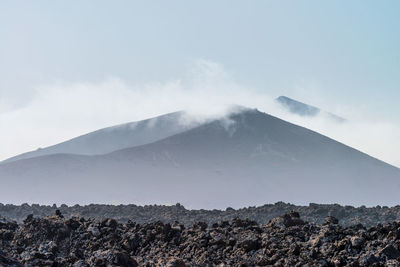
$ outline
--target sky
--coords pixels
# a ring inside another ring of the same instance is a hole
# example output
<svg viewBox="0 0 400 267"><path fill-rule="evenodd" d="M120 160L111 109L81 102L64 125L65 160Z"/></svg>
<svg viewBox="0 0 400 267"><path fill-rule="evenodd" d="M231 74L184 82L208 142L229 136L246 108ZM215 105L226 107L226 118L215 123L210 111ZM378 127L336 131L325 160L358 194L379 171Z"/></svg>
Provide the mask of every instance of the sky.
<svg viewBox="0 0 400 267"><path fill-rule="evenodd" d="M400 89L400 1L233 1L93 1L0 1L0 160L23 152L53 144L102 127L145 118L181 109L193 108L206 112L225 104L239 104L255 107L320 132L399 167ZM310 121L280 113L273 105L271 99L281 95L285 95L335 113L352 121L351 125L338 127L321 120Z"/></svg>

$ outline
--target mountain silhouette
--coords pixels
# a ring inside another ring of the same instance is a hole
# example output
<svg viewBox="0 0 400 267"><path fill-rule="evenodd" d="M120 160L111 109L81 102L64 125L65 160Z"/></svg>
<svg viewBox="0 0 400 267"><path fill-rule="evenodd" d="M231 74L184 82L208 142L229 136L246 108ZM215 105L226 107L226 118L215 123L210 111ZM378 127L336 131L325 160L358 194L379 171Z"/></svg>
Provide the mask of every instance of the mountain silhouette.
<svg viewBox="0 0 400 267"><path fill-rule="evenodd" d="M298 204L314 202L360 205L394 205L399 202L400 178L400 170L392 166L336 141L310 130L287 122L257 110L242 109L223 118L205 123L182 132L151 143L118 150L107 154L90 156L69 154L55 154L20 160L0 165L1 183L8 186L0 188L0 202L51 202L55 199L69 204L80 203L109 203L162 204L179 202L191 208L222 208L264 204L269 202L284 201Z"/></svg>

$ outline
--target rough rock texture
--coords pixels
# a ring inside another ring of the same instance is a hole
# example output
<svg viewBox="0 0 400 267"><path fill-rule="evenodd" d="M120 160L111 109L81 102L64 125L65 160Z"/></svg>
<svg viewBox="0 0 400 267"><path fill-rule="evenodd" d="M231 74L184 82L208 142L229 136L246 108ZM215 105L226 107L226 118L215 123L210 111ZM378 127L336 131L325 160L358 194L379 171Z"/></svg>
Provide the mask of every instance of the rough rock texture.
<svg viewBox="0 0 400 267"><path fill-rule="evenodd" d="M251 207L239 209L228 208L224 210L189 210L178 204L172 206L152 205L145 206L129 205L102 205L94 204L83 206L76 205L72 206L62 205L58 207L56 205L50 206L39 205L35 204L31 205L25 204L19 206L15 205L8 205L0 204L0 216L19 222L22 222L30 213L37 217L45 217L54 214L55 210L59 209L66 218L76 217L95 218L113 218L120 222L134 221L140 223L157 222L172 223L175 221L179 221L185 225L192 225L194 222L203 221L209 224L221 221L230 221L235 218L249 219L259 223L264 224L274 218L282 215L291 211L296 211L301 215L304 220L320 224L324 223L327 216L332 216L339 219L341 225L344 226L356 225L360 223L366 226L371 226L380 223L385 223L400 219L400 206L391 207L391 208L378 206L370 208L362 207L357 208L350 206L342 206L335 204L330 205L316 204L309 204L309 206L299 206L278 202L279 203L265 205L257 207Z"/></svg>
<svg viewBox="0 0 400 267"><path fill-rule="evenodd" d="M0 266L72 266L76 267L93 266L166 266L170 267L199 266L321 266L400 266L400 222L392 222L384 225L380 224L369 228L359 225L343 228L334 217L329 217L323 225L304 222L296 211L271 220L268 224L260 225L252 220L234 219L230 222L223 221L209 225L199 221L188 228L177 222L172 224L159 222L140 224L132 222L120 223L113 219L100 219L66 218L58 211L55 215L44 218L37 218L30 216L20 224L10 221L2 220L0 224Z"/></svg>

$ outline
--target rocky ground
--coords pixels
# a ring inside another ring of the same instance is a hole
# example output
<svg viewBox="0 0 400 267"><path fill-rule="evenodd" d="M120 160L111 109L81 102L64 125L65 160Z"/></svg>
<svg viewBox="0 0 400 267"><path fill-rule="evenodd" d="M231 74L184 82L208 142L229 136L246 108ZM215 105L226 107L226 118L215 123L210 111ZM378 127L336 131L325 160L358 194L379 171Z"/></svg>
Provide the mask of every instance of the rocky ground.
<svg viewBox="0 0 400 267"><path fill-rule="evenodd" d="M54 214L55 210L59 209L66 218L76 217L95 218L112 218L120 222L134 221L138 223L144 223L160 221L166 223L172 223L175 221L179 221L185 225L189 226L196 222L201 221L211 224L221 221L230 221L236 218L249 219L255 221L260 224L268 223L271 219L282 215L291 211L295 211L299 212L304 220L316 223L321 224L327 216L333 216L339 219L341 225L346 226L355 225L361 223L366 226L371 226L380 223L385 223L400 219L400 206L390 207L382 207L378 206L369 208L363 207L356 208L351 206L312 204L305 206L298 206L279 202L274 204L238 209L229 208L225 210L189 210L178 204L173 206L151 205L147 206L125 205L100 205L96 204L83 206L77 205L68 207L67 205L56 206L32 205L25 204L21 205L8 205L0 204L0 216L18 222L22 222L30 213L37 217L45 217Z"/></svg>
<svg viewBox="0 0 400 267"><path fill-rule="evenodd" d="M292 212L273 219L266 224L261 225L248 219L234 219L230 221L222 221L209 225L203 222L197 222L188 227L177 222L171 223L154 222L141 224L133 222L119 223L113 219L105 219L65 218L59 210L56 214L45 218L36 218L30 215L20 224L4 219L0 220L0 266L73 266L77 267L92 266L165 266L171 267L198 266L379 266L400 266L400 222L381 224L367 228L360 224L348 227L341 226L336 218L328 216L322 224L309 223L302 220L298 212Z"/></svg>

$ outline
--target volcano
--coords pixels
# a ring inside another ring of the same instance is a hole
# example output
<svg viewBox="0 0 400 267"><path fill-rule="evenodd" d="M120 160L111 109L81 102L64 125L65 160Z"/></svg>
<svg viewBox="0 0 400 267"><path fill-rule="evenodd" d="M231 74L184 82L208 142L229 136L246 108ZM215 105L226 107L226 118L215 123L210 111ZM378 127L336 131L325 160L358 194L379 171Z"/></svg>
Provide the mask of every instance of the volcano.
<svg viewBox="0 0 400 267"><path fill-rule="evenodd" d="M400 176L399 169L334 140L310 130L290 123L255 109L242 108L221 118L205 122L187 129L180 128L176 134L166 128L169 136L160 136L153 142L149 139L143 144L135 145L99 155L83 155L62 153L39 156L7 162L0 165L0 202L8 202L53 203L55 199L60 203L72 204L79 203L114 203L157 204L180 203L192 208L215 208L240 207L282 201L298 204L304 204L312 202L357 205L395 205L399 204Z"/></svg>

